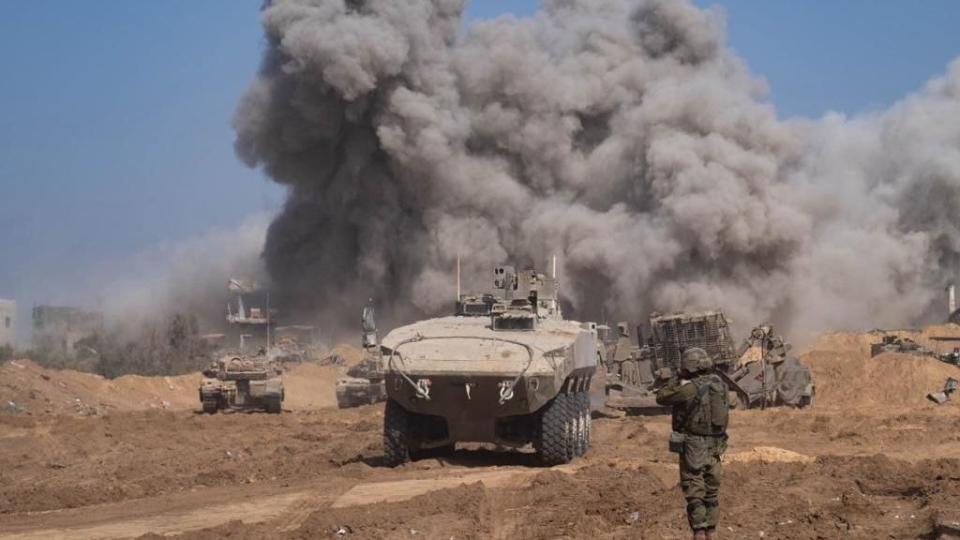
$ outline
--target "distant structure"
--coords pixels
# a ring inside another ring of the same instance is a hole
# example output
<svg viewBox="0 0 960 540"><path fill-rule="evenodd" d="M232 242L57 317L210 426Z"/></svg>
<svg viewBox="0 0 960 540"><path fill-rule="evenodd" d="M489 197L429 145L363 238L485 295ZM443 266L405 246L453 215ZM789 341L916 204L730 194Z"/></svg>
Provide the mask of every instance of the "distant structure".
<svg viewBox="0 0 960 540"><path fill-rule="evenodd" d="M16 337L16 302L11 300L0 299L0 347L14 347L16 344L15 335Z"/></svg>
<svg viewBox="0 0 960 540"><path fill-rule="evenodd" d="M956 290L955 284L951 283L946 288L947 295L948 313L947 321L956 324L960 324L960 310L957 305Z"/></svg>
<svg viewBox="0 0 960 540"><path fill-rule="evenodd" d="M239 344L240 352L256 351L260 346L269 351L271 344L271 334L275 327L275 310L269 308L269 299L268 292L262 289L255 283L231 277L228 281L228 290L233 296L227 306L227 313L226 320L228 324L227 340L231 343Z"/></svg>
<svg viewBox="0 0 960 540"><path fill-rule="evenodd" d="M103 330L103 313L87 311L74 307L44 305L33 308L33 346L37 349L66 358L75 356L76 343Z"/></svg>

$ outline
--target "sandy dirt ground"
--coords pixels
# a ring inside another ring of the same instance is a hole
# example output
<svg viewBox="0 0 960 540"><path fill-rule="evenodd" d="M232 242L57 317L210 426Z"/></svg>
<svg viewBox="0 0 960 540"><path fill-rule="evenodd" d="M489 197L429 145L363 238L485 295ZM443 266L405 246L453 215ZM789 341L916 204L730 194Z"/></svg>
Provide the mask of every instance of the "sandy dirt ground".
<svg viewBox="0 0 960 540"><path fill-rule="evenodd" d="M520 538L589 538L594 539L687 538L675 456L665 450L669 424L666 417L629 416L594 419L594 443L587 456L562 467L540 468L529 453L463 447L449 457L429 458L392 469L382 466L380 440L383 405L347 410L331 409L337 367L304 365L289 374L285 414L234 413L209 416L198 413L193 377L96 381L83 374L45 371L26 361L0 366L0 398L18 403L0 413L0 539L184 538L193 539L435 538L440 539ZM932 359L890 354L871 359L866 352L874 335L837 333L824 336L800 356L814 371L818 393L812 409L733 412L730 448L725 460L721 531L725 538L935 538L960 518L960 396L940 407L924 398L960 370ZM76 406L76 398L95 410Z"/></svg>

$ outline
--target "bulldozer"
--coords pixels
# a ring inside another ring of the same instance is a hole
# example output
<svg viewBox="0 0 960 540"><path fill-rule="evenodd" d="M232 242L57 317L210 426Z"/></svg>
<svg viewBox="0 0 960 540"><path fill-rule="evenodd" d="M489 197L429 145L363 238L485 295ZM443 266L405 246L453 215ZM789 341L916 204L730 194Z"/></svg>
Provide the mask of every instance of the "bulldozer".
<svg viewBox="0 0 960 540"><path fill-rule="evenodd" d="M679 370L681 354L688 348L697 347L704 349L714 362L714 367L736 398L731 401L740 409L779 406L805 407L811 405L815 390L810 371L795 358L789 355L790 346L768 325L757 326L738 348L734 344L729 322L720 310L696 313L652 314L649 321L649 335L645 341L643 327L637 327L637 345L630 342L627 323L618 324L618 341L607 346L605 353L607 406L639 413L663 413L667 410L655 403L656 390Z"/></svg>

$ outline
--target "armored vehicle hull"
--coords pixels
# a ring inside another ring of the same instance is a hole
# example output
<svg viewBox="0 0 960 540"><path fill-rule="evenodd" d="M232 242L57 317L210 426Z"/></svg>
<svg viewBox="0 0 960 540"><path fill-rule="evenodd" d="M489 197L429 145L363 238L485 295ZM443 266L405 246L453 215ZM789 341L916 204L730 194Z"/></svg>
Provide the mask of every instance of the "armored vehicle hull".
<svg viewBox="0 0 960 540"><path fill-rule="evenodd" d="M337 379L335 392L339 408L350 408L373 404L380 402L385 401L387 397L385 385L382 379L373 380L368 378L360 377L343 376Z"/></svg>
<svg viewBox="0 0 960 540"><path fill-rule="evenodd" d="M934 351L921 345L909 338L904 338L894 335L884 335L880 343L875 343L871 344L871 357L886 353L891 353L910 354L918 356L936 356Z"/></svg>
<svg viewBox="0 0 960 540"><path fill-rule="evenodd" d="M589 443L589 385L597 367L598 351L595 332L575 322L552 319L538 321L534 330L496 330L488 317L447 317L428 320L396 329L383 340L388 401L385 418L384 441L387 461L399 464L422 450L450 446L458 442L483 442L514 447L532 444L545 464L564 463L583 453Z"/></svg>
<svg viewBox="0 0 960 540"><path fill-rule="evenodd" d="M199 390L199 395L203 411L210 414L229 409L264 410L271 413L281 413L284 390L280 369L275 364L261 360L244 359L238 356L229 356L214 362L203 374Z"/></svg>
<svg viewBox="0 0 960 540"><path fill-rule="evenodd" d="M364 357L361 362L349 369L345 375L337 379L335 391L339 408L357 407L385 401L387 397L384 383L383 360L379 344L379 337L376 325L374 306L372 302L363 308L361 319L362 328L361 343L364 349Z"/></svg>

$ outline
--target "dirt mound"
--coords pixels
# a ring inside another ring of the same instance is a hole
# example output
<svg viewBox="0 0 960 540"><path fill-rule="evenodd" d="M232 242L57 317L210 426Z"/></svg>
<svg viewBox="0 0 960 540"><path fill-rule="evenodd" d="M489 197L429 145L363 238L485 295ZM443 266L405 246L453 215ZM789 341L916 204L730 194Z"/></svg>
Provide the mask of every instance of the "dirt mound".
<svg viewBox="0 0 960 540"><path fill-rule="evenodd" d="M882 332L826 332L818 337L811 345L807 347L803 353L804 355L814 352L855 353L869 357L871 344L881 341Z"/></svg>
<svg viewBox="0 0 960 540"><path fill-rule="evenodd" d="M326 358L331 358L336 357L340 360L335 364L347 367L351 367L359 363L364 357L364 350L354 345L344 344L339 344L334 347L326 354Z"/></svg>
<svg viewBox="0 0 960 540"><path fill-rule="evenodd" d="M820 406L865 408L904 407L924 408L937 406L926 399L927 393L941 390L947 377L958 377L960 370L935 358L889 353L870 358L868 354L846 352L814 351L802 356L801 360L811 368L816 385L816 403ZM953 407L960 405L960 395L945 405Z"/></svg>
<svg viewBox="0 0 960 540"><path fill-rule="evenodd" d="M788 463L792 462L807 463L814 461L814 457L775 447L756 447L748 451L729 454L724 456L724 463L746 462L750 462L754 461L768 463Z"/></svg>
<svg viewBox="0 0 960 540"><path fill-rule="evenodd" d="M163 409L186 409L197 407L198 374L166 377L146 377L129 375L113 379L106 379L98 375L68 370L54 370L46 369L29 360L16 360L0 364L0 408L5 412L36 414L70 414L93 415L116 411Z"/></svg>
<svg viewBox="0 0 960 540"><path fill-rule="evenodd" d="M943 338L956 339L960 340L960 325L949 323L950 324L932 325L925 328L922 333L924 338L932 338L936 337Z"/></svg>
<svg viewBox="0 0 960 540"><path fill-rule="evenodd" d="M311 363L303 363L293 367L283 375L285 393L284 408L294 410L306 410L322 408L337 407L335 392L336 380L343 371L343 368L335 366L323 366Z"/></svg>
<svg viewBox="0 0 960 540"><path fill-rule="evenodd" d="M0 364L0 413L29 414L64 414L97 415L120 411L134 411L160 409L176 410L195 409L199 407L197 390L201 376L197 373L178 376L147 377L131 375L110 379L94 374L69 370L46 369L29 360L16 360ZM291 410L308 410L320 408L336 407L335 388L336 380L349 366L359 362L363 352L355 347L341 345L332 350L344 360L344 365L323 365L307 362L294 365L284 374L285 397L284 408Z"/></svg>
<svg viewBox="0 0 960 540"><path fill-rule="evenodd" d="M955 346L960 345L960 325L952 324L926 326L922 329L898 329L882 331L878 330L867 332L828 332L821 335L809 346L804 349L804 353L815 352L855 352L869 356L872 344L881 342L883 335L891 335L914 341L920 345L938 353L949 352Z"/></svg>
<svg viewBox="0 0 960 540"><path fill-rule="evenodd" d="M960 370L933 357L888 353L870 358L870 344L878 343L885 334L911 339L922 345L935 350L943 347L931 336L946 336L956 334L960 328L955 325L940 325L918 330L897 330L886 332L829 332L822 335L801 355L801 361L811 368L816 386L815 402L818 406L852 408L914 407L927 408L937 406L925 399L928 393L941 390L948 377L958 377ZM945 406L958 406L959 396Z"/></svg>

